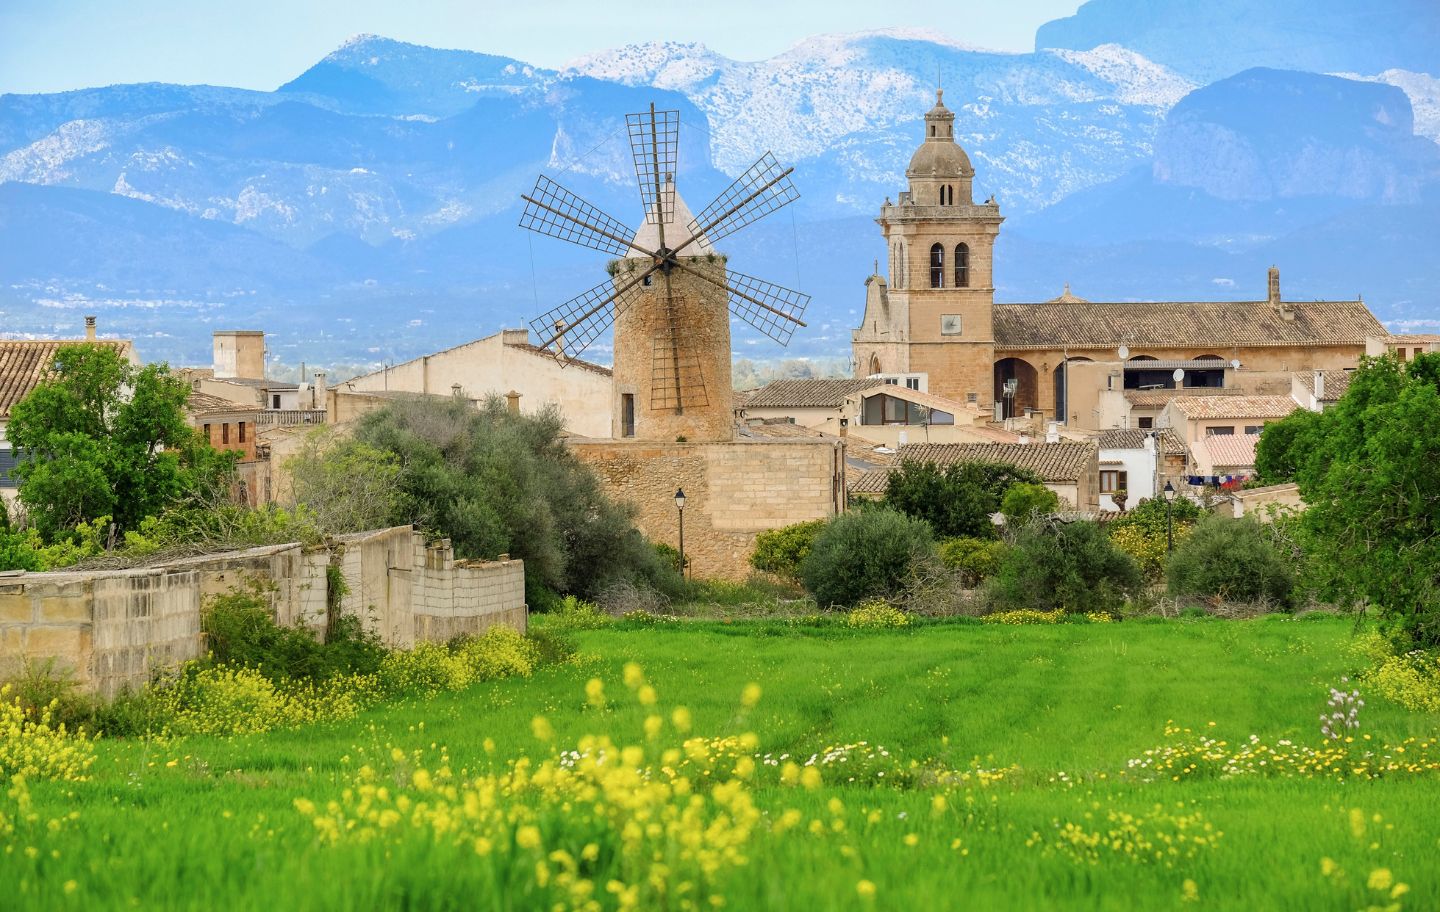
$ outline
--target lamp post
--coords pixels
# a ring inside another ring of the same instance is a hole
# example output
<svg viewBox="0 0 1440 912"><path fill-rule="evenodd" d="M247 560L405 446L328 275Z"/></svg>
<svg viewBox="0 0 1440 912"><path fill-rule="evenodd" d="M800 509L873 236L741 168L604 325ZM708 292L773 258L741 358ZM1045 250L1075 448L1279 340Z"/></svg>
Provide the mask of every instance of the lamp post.
<svg viewBox="0 0 1440 912"><path fill-rule="evenodd" d="M1167 506L1166 510L1167 518L1167 553L1173 552L1173 502L1177 493L1171 482L1167 480L1163 490L1164 496Z"/></svg>
<svg viewBox="0 0 1440 912"><path fill-rule="evenodd" d="M679 522L679 558L682 577L686 576L686 567L684 543L684 510L686 498L682 488L677 488L674 499L676 504Z"/></svg>

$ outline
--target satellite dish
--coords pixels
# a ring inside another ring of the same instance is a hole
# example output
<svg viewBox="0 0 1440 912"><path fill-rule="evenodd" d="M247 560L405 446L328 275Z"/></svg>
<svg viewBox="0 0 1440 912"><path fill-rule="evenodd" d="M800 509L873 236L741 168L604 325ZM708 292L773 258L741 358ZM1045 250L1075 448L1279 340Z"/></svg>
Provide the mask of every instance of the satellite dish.
<svg viewBox="0 0 1440 912"><path fill-rule="evenodd" d="M1122 345L1118 350L1118 353L1121 360L1128 360L1130 353L1130 351L1127 346Z"/></svg>
<svg viewBox="0 0 1440 912"><path fill-rule="evenodd" d="M1177 368L1172 375L1173 379L1178 383L1183 381L1184 375L1184 370Z"/></svg>
<svg viewBox="0 0 1440 912"><path fill-rule="evenodd" d="M1237 371L1240 367L1241 362L1237 359L1233 359L1230 363L1231 368Z"/></svg>

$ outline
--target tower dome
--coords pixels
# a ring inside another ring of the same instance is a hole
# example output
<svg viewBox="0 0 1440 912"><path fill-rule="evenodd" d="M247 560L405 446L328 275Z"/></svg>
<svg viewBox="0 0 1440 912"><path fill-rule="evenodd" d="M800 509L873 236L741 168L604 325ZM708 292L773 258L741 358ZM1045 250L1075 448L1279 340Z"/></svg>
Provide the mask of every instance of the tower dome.
<svg viewBox="0 0 1440 912"><path fill-rule="evenodd" d="M913 155L906 172L912 199L916 205L972 205L972 182L974 170L967 154L955 141L953 135L954 113L943 105L943 90L937 89L935 106L924 115L925 132L924 140Z"/></svg>

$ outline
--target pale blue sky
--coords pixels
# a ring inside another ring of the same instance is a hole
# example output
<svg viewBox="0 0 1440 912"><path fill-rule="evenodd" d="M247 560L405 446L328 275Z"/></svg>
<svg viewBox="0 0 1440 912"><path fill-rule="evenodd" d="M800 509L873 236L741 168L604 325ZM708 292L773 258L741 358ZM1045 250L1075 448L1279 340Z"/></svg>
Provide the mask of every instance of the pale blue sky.
<svg viewBox="0 0 1440 912"><path fill-rule="evenodd" d="M727 0L640 3L629 0L404 0L0 0L0 92L45 92L116 83L152 81L225 85L270 90L294 77L352 35L367 32L421 44L499 53L551 68L589 51L650 40L700 41L722 54L739 59L763 59L812 34L904 26L934 29L966 44L1015 52L1032 49L1034 29L1044 21L1073 13L1080 0Z"/></svg>

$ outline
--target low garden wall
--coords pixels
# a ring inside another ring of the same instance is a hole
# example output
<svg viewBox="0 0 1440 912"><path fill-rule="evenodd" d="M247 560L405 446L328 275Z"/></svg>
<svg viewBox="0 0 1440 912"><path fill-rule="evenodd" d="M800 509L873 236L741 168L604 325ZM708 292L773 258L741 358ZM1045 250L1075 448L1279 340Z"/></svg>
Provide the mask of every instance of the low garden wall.
<svg viewBox="0 0 1440 912"><path fill-rule="evenodd" d="M200 611L208 598L259 583L279 624L305 624L321 634L335 613L357 616L389 646L406 648L420 641L442 641L461 634L477 634L499 624L524 632L527 624L522 560L455 562L448 539L430 542L407 526L345 536L316 549L286 544L177 560L139 569L0 574L0 679L16 676L30 663L52 661L57 669L70 672L84 689L107 696L147 683L157 671L200 656L205 648L200 630Z"/></svg>

